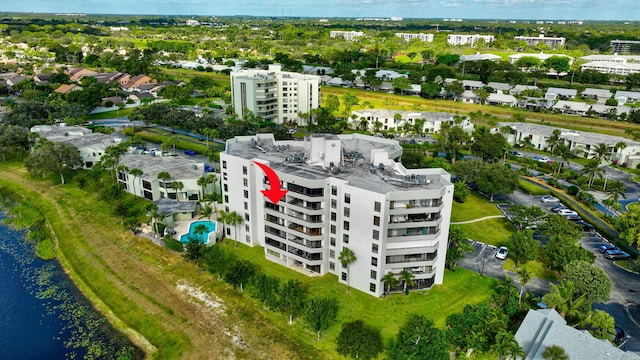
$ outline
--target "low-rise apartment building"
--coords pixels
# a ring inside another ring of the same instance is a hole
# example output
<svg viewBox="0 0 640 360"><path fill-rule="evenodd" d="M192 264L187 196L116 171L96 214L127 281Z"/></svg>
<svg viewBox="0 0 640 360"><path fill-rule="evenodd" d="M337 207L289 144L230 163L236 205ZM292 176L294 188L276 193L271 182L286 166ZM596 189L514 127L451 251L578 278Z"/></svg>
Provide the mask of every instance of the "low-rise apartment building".
<svg viewBox="0 0 640 360"><path fill-rule="evenodd" d="M450 113L440 112L425 112L401 110L356 110L351 112L355 117L356 126L360 127L363 121L366 121L368 130L372 131L376 130L376 122L381 124L380 130L386 131L392 129L401 132L407 124L414 128L418 120L425 120L422 129L422 133L437 133L441 128L443 123L447 123L451 125L458 125L468 132L473 132L473 125L469 118Z"/></svg>
<svg viewBox="0 0 640 360"><path fill-rule="evenodd" d="M511 133L506 135L507 141L513 145L522 143L523 139L528 138L536 149L543 150L549 147L548 140L553 134L554 130L559 130L564 143L580 157L587 158L592 158L595 154L593 150L601 143L608 144L612 153L612 158L607 160L616 160L619 164L627 163L627 166L634 167L640 163L640 143L626 138L596 133L572 130L550 126L526 123L508 122L498 123L498 129L508 126L512 129ZM625 143L626 147L622 149L614 147L619 143Z"/></svg>
<svg viewBox="0 0 640 360"><path fill-rule="evenodd" d="M447 36L447 42L449 45L460 46L467 45L472 47L475 46L478 40L482 39L486 43L494 42L495 38L493 35L482 35L476 34L472 35L460 34L452 34Z"/></svg>
<svg viewBox="0 0 640 360"><path fill-rule="evenodd" d="M358 31L330 31L330 37L333 38L342 38L347 41L351 41L365 35L364 32Z"/></svg>
<svg viewBox="0 0 640 360"><path fill-rule="evenodd" d="M540 43L544 43L547 47L555 48L564 46L567 38L561 37L548 37L543 35L545 34L541 34L537 37L533 36L515 36L513 41L522 41L526 42L530 46L535 46Z"/></svg>
<svg viewBox="0 0 640 360"><path fill-rule="evenodd" d="M623 62L603 61L592 61L581 65L581 70L594 70L602 73L620 75L626 76L627 75L640 72L640 63Z"/></svg>
<svg viewBox="0 0 640 360"><path fill-rule="evenodd" d="M329 273L337 275L340 281L373 296L382 296L384 289L383 276L390 272L397 276L404 270L410 271L415 278L415 289L423 289L442 283L447 246L453 191L450 175L442 169L407 169L398 162L403 150L397 141L358 134L341 135L316 134L297 141L291 140L275 141L272 134L260 134L256 136L244 136L227 140L226 149L220 154L223 203L226 212L236 212L244 218L243 223L226 228L229 237L250 246L262 246L267 259L313 276ZM260 192L271 187L281 187L289 192L275 205ZM344 248L349 248L357 259L346 267L342 267L339 257ZM269 184L270 179L255 162L269 166L279 177L280 184Z"/></svg>
<svg viewBox="0 0 640 360"><path fill-rule="evenodd" d="M640 41L636 40L611 40L610 43L611 48L614 53L626 53L630 52L632 46L637 45L635 46L640 45Z"/></svg>
<svg viewBox="0 0 640 360"><path fill-rule="evenodd" d="M395 33L394 35L397 37L404 39L405 41L409 41L413 39L417 39L424 42L432 42L434 38L434 35L429 33Z"/></svg>

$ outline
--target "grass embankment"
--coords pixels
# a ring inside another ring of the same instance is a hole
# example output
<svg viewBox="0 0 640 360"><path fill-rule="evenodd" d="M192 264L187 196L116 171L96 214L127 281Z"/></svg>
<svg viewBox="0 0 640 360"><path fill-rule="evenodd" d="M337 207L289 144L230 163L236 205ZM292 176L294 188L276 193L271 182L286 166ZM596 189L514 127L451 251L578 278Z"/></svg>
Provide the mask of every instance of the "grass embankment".
<svg viewBox="0 0 640 360"><path fill-rule="evenodd" d="M287 325L287 316L265 309L253 299L187 262L179 255L135 236L123 229L107 204L77 188L73 182L65 185L52 185L51 179L39 181L30 179L20 164L0 164L0 184L27 197L44 212L57 236L59 259L76 284L109 320L155 358L168 359L237 358L259 358L338 359L334 341L340 330L339 323L325 332L321 341L315 341L315 334L299 320L292 326ZM333 276L311 278L265 260L262 248L241 247L229 249L240 257L252 260L266 272L284 279L297 278L309 285L310 293L315 296L335 296L340 302L339 322L360 319L383 330L384 340L390 340L409 314L424 313L443 329L447 315L461 311L466 304L479 302L489 298L495 281L462 269L445 273L445 284L424 292L413 293L408 296L396 295L378 299L355 290L346 295L346 288ZM195 300L177 287L178 281L184 281L195 289L201 289L225 308L222 312ZM247 346L241 350L231 339L238 335Z"/></svg>
<svg viewBox="0 0 640 360"><path fill-rule="evenodd" d="M458 225L451 225L463 229L467 237L477 241L496 246L504 246L509 238L516 230L514 226L505 218L493 218L471 223Z"/></svg>
<svg viewBox="0 0 640 360"><path fill-rule="evenodd" d="M494 203L489 203L485 197L476 192L471 192L467 198L466 198L464 203L453 202L451 220L453 222L459 222L477 219L487 216L497 215L501 215L502 213L496 206Z"/></svg>

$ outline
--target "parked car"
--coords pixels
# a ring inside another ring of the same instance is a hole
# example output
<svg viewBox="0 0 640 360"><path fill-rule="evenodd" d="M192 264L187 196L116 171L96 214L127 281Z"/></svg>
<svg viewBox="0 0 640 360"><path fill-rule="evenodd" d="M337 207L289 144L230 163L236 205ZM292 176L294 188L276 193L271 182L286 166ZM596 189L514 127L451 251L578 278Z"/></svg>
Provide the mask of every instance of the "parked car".
<svg viewBox="0 0 640 360"><path fill-rule="evenodd" d="M538 160L540 162L547 163L551 160L547 157L540 157Z"/></svg>
<svg viewBox="0 0 640 360"><path fill-rule="evenodd" d="M184 154L194 156L192 155L196 155L196 152L192 150L184 150Z"/></svg>
<svg viewBox="0 0 640 360"><path fill-rule="evenodd" d="M524 156L524 153L515 150L511 152L511 155L521 158L525 157Z"/></svg>
<svg viewBox="0 0 640 360"><path fill-rule="evenodd" d="M562 209L557 212L559 215L568 216L572 215L574 216L578 215L578 213L572 210L568 209Z"/></svg>
<svg viewBox="0 0 640 360"><path fill-rule="evenodd" d="M556 212L557 212L563 209L569 209L565 206L563 205L557 205L550 208L551 211Z"/></svg>
<svg viewBox="0 0 640 360"><path fill-rule="evenodd" d="M579 220L574 223L582 228L582 231L592 231L596 229L592 225L587 222L586 222L583 220Z"/></svg>
<svg viewBox="0 0 640 360"><path fill-rule="evenodd" d="M565 218L570 221L575 221L573 222L581 221L583 220L581 216L577 215L569 215L565 216Z"/></svg>
<svg viewBox="0 0 640 360"><path fill-rule="evenodd" d="M630 259L630 255L627 253L619 249L611 249L613 250L608 250L604 252L604 257L611 260L625 260Z"/></svg>
<svg viewBox="0 0 640 360"><path fill-rule="evenodd" d="M289 134L294 134L298 131L295 129L290 129L286 132Z"/></svg>
<svg viewBox="0 0 640 360"><path fill-rule="evenodd" d="M549 195L544 195L546 196L542 196L540 200L544 203L553 203L561 201L556 197Z"/></svg>
<svg viewBox="0 0 640 360"><path fill-rule="evenodd" d="M618 249L616 246L610 245L603 245L598 248L599 252L603 254L607 251L609 250L613 250Z"/></svg>
<svg viewBox="0 0 640 360"><path fill-rule="evenodd" d="M508 254L508 251L506 247L502 246L497 251L495 257L502 260L505 260Z"/></svg>

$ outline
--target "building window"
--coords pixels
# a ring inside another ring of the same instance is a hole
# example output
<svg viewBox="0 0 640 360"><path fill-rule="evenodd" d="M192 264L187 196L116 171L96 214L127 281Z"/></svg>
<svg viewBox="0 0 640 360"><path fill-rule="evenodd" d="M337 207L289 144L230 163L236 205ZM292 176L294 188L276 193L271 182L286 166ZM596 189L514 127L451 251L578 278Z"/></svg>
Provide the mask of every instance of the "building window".
<svg viewBox="0 0 640 360"><path fill-rule="evenodd" d="M346 281L347 279L347 274L346 272L342 272L341 277L343 281Z"/></svg>
<svg viewBox="0 0 640 360"><path fill-rule="evenodd" d="M379 240L379 231L377 230L373 230L372 234L372 238L375 240Z"/></svg>
<svg viewBox="0 0 640 360"><path fill-rule="evenodd" d="M374 203L374 211L379 212L381 211L381 203L377 201L375 202Z"/></svg>
<svg viewBox="0 0 640 360"><path fill-rule="evenodd" d="M250 243L250 235L246 235L246 239L245 237L247 243Z"/></svg>
<svg viewBox="0 0 640 360"><path fill-rule="evenodd" d="M245 231L248 232L250 231L250 228L248 224L245 224Z"/></svg>
<svg viewBox="0 0 640 360"><path fill-rule="evenodd" d="M226 184L223 185L224 191L224 192L228 192L228 185Z"/></svg>
<svg viewBox="0 0 640 360"><path fill-rule="evenodd" d="M330 240L330 244L331 246L335 246L336 244L336 239L333 237L331 237Z"/></svg>
<svg viewBox="0 0 640 360"><path fill-rule="evenodd" d="M248 210L248 202L244 202L244 209L247 210Z"/></svg>
<svg viewBox="0 0 640 360"><path fill-rule="evenodd" d="M344 244L348 244L349 242L349 235L347 234L343 234L343 242Z"/></svg>
<svg viewBox="0 0 640 360"><path fill-rule="evenodd" d="M245 166L243 166L243 175L247 175L247 167Z"/></svg>
<svg viewBox="0 0 640 360"><path fill-rule="evenodd" d="M332 186L331 189L331 195L336 196L337 196L337 188L336 186Z"/></svg>
<svg viewBox="0 0 640 360"><path fill-rule="evenodd" d="M344 199L345 203L349 204L350 202L350 194L345 194Z"/></svg>
<svg viewBox="0 0 640 360"><path fill-rule="evenodd" d="M249 218L249 214L247 213L244 214L245 221L249 222L250 221Z"/></svg>
<svg viewBox="0 0 640 360"><path fill-rule="evenodd" d="M335 225L331 225L330 230L331 234L336 234L336 227Z"/></svg>
<svg viewBox="0 0 640 360"><path fill-rule="evenodd" d="M375 293L376 289L376 284L374 283L370 283L370 291Z"/></svg>
<svg viewBox="0 0 640 360"><path fill-rule="evenodd" d="M331 208L336 209L337 207L337 200L335 199L331 199Z"/></svg>
<svg viewBox="0 0 640 360"><path fill-rule="evenodd" d="M373 266L377 266L378 260L376 257L372 257L371 260L371 265Z"/></svg>
<svg viewBox="0 0 640 360"><path fill-rule="evenodd" d="M346 207L344 209L344 216L346 217L350 217L350 208Z"/></svg>
<svg viewBox="0 0 640 360"><path fill-rule="evenodd" d="M344 221L343 224L344 231L345 230L349 230L350 226L350 223L348 221Z"/></svg>
<svg viewBox="0 0 640 360"><path fill-rule="evenodd" d="M223 161L222 164L222 166L225 170L227 167L227 161Z"/></svg>
<svg viewBox="0 0 640 360"><path fill-rule="evenodd" d="M225 195L224 198L224 202L227 203L229 202L229 198L228 195Z"/></svg>
<svg viewBox="0 0 640 360"><path fill-rule="evenodd" d="M330 270L335 271L335 264L334 262L330 262L329 265Z"/></svg>
<svg viewBox="0 0 640 360"><path fill-rule="evenodd" d="M378 216L374 216L373 223L375 226L379 226L380 224L380 217Z"/></svg>
<svg viewBox="0 0 640 360"><path fill-rule="evenodd" d="M330 258L335 259L335 250L331 249L330 252Z"/></svg>
<svg viewBox="0 0 640 360"><path fill-rule="evenodd" d="M372 244L372 253L377 254L378 252L378 245L376 244Z"/></svg>
<svg viewBox="0 0 640 360"><path fill-rule="evenodd" d="M373 270L371 270L370 273L370 278L374 280L378 279L377 278L377 271Z"/></svg>
<svg viewBox="0 0 640 360"><path fill-rule="evenodd" d="M337 217L337 214L335 212L331 212L331 221L336 221Z"/></svg>
<svg viewBox="0 0 640 360"><path fill-rule="evenodd" d="M249 197L249 193L248 190L244 190L244 198L248 198Z"/></svg>
<svg viewBox="0 0 640 360"><path fill-rule="evenodd" d="M248 186L248 180L247 178L243 178L243 184L244 186Z"/></svg>
<svg viewBox="0 0 640 360"><path fill-rule="evenodd" d="M227 228L226 231L228 236L232 235L231 234L231 232L230 228Z"/></svg>

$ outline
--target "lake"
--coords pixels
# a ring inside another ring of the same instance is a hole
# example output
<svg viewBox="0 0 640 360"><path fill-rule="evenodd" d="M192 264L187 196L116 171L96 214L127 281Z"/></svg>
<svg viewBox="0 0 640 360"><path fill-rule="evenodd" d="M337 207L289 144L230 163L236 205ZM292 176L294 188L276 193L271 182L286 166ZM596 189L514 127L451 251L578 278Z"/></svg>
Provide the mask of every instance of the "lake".
<svg viewBox="0 0 640 360"><path fill-rule="evenodd" d="M122 359L141 359L145 355L125 337L115 330L91 305L70 280L57 261L44 261L36 258L34 245L26 239L26 232L17 230L0 223L0 358L5 360L14 359L80 359L87 358L114 359L118 357ZM0 219L5 217L0 213Z"/></svg>

